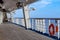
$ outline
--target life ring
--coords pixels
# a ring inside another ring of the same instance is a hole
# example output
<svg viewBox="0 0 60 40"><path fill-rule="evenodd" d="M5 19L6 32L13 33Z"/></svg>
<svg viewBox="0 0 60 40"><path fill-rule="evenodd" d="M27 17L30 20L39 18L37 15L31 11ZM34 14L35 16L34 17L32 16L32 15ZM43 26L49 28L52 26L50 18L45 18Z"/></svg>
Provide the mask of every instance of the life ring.
<svg viewBox="0 0 60 40"><path fill-rule="evenodd" d="M52 37L55 33L54 28L54 25L52 24L50 24L49 29L49 33ZM52 27L52 31L51 29Z"/></svg>

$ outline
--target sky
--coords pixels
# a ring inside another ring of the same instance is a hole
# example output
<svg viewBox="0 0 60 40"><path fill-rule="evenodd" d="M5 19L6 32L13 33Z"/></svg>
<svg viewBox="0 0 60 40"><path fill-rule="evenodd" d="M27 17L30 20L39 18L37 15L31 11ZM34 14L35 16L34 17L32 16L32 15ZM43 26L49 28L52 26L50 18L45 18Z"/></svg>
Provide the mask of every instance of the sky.
<svg viewBox="0 0 60 40"><path fill-rule="evenodd" d="M29 15L30 13L30 18L60 18L60 0L41 0L40 2L40 0L36 2L29 5L29 9L34 8L35 8L34 12L33 10L30 10ZM21 17L19 18L23 17L23 14L22 9L19 9L15 11L15 14L13 14L13 17Z"/></svg>

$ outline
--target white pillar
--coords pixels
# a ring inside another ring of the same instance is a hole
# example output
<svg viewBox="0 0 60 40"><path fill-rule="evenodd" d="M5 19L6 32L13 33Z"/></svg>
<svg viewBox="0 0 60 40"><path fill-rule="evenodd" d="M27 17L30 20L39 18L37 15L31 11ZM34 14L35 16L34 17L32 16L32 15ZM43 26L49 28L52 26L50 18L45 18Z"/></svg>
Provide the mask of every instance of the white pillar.
<svg viewBox="0 0 60 40"><path fill-rule="evenodd" d="M23 11L25 22L25 23L26 28L31 28L30 25L30 24L29 17L30 19L29 14L29 9L27 4L25 7L23 2Z"/></svg>
<svg viewBox="0 0 60 40"><path fill-rule="evenodd" d="M0 11L0 24L3 23L3 12Z"/></svg>

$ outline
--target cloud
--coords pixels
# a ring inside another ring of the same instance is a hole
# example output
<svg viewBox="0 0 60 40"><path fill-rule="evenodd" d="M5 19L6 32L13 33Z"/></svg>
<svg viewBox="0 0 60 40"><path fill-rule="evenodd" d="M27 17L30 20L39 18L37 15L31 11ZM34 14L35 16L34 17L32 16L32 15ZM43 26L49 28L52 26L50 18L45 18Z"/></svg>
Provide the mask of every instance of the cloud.
<svg viewBox="0 0 60 40"><path fill-rule="evenodd" d="M37 2L36 2L31 5L31 6L41 8L45 7L53 2L51 1L53 0L42 0Z"/></svg>
<svg viewBox="0 0 60 40"><path fill-rule="evenodd" d="M39 2L42 4L46 4L46 5L51 3L52 2L44 1Z"/></svg>
<svg viewBox="0 0 60 40"><path fill-rule="evenodd" d="M48 5L52 3L52 1L50 0L44 0L40 1L39 5L40 3L40 8L46 7Z"/></svg>

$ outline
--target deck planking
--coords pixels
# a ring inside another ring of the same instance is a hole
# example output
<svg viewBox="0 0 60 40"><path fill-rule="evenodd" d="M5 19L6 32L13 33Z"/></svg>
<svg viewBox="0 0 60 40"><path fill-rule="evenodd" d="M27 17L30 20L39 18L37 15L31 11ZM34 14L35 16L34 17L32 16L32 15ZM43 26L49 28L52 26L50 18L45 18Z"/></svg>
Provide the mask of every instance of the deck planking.
<svg viewBox="0 0 60 40"><path fill-rule="evenodd" d="M9 23L3 23L5 24L0 24L0 40L54 40L54 39L47 37L43 35L37 33L30 30L26 30L23 28L17 25Z"/></svg>

